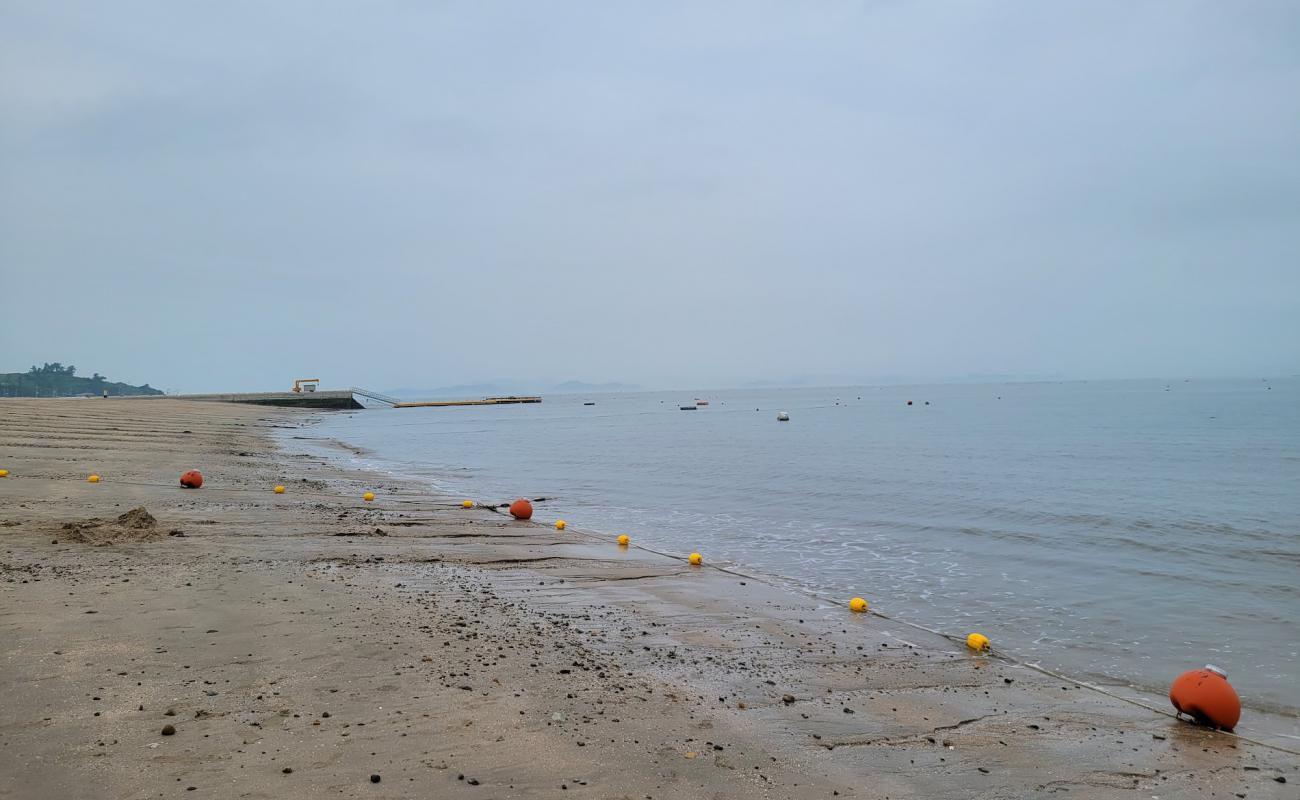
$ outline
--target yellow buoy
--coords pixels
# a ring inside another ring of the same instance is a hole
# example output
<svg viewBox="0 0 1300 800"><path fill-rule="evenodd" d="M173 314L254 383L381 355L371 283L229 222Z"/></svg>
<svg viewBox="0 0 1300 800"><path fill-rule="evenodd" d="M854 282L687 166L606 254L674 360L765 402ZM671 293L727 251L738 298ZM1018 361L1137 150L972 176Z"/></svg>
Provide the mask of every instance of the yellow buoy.
<svg viewBox="0 0 1300 800"><path fill-rule="evenodd" d="M867 601L860 597L854 597L849 602L849 608L854 612L865 612L869 609L869 605Z"/></svg>
<svg viewBox="0 0 1300 800"><path fill-rule="evenodd" d="M9 473L7 469L0 469L0 478L8 477Z"/></svg>
<svg viewBox="0 0 1300 800"><path fill-rule="evenodd" d="M558 530L564 530L567 526L566 521L561 519L555 522L555 528Z"/></svg>
<svg viewBox="0 0 1300 800"><path fill-rule="evenodd" d="M373 492L366 492L363 496L363 501L369 502L374 500L375 496Z"/></svg>
<svg viewBox="0 0 1300 800"><path fill-rule="evenodd" d="M622 534L617 537L617 543L621 546L627 546L630 542L630 538L627 534Z"/></svg>
<svg viewBox="0 0 1300 800"><path fill-rule="evenodd" d="M274 493L281 494L285 493L285 487L282 485L276 485L274 488Z"/></svg>
<svg viewBox="0 0 1300 800"><path fill-rule="evenodd" d="M698 566L702 564L702 556L698 553L691 553L688 560L691 565Z"/></svg>
<svg viewBox="0 0 1300 800"><path fill-rule="evenodd" d="M990 643L988 638L982 634L978 633L970 633L966 639L967 648L978 651L984 651L990 649Z"/></svg>
<svg viewBox="0 0 1300 800"><path fill-rule="evenodd" d="M87 477L88 482L93 483L98 483L100 480L100 476L96 474L92 474Z"/></svg>
<svg viewBox="0 0 1300 800"><path fill-rule="evenodd" d="M469 500L465 500L461 503L463 508L472 508L474 505L473 501Z"/></svg>

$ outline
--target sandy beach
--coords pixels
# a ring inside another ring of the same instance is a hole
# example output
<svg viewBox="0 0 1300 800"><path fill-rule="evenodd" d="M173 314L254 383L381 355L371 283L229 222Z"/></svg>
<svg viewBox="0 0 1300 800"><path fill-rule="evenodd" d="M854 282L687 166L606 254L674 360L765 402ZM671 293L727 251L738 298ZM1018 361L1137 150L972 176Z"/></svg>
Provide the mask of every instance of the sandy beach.
<svg viewBox="0 0 1300 800"><path fill-rule="evenodd" d="M1300 759L1284 750L1203 729L871 614L853 614L770 583L614 543L608 533L525 523L383 475L346 471L271 434L311 423L311 413L240 405L162 400L4 400L0 410L0 583L0 798L589 797L593 798L1296 797ZM204 487L185 491L175 480L187 468L203 471Z"/></svg>

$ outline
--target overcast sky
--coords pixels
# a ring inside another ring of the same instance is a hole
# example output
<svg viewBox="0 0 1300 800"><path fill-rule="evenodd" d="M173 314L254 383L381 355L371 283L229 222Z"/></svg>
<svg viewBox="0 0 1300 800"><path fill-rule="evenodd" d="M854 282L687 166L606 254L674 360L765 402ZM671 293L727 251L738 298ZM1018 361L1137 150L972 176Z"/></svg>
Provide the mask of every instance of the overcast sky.
<svg viewBox="0 0 1300 800"><path fill-rule="evenodd" d="M1108 377L1258 376L1300 372L1300 2L706 2L586 3L2 2L0 6L0 372L54 359L119 379L183 391L278 388L307 375L331 385L431 387L496 379L622 381L653 387L722 387L789 376L831 382L997 374Z"/></svg>

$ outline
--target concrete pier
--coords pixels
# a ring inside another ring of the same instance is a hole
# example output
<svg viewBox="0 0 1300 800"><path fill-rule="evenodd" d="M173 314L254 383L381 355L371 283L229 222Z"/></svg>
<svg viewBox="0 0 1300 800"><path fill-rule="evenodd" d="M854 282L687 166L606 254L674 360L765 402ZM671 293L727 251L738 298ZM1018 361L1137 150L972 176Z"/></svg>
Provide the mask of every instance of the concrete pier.
<svg viewBox="0 0 1300 800"><path fill-rule="evenodd" d="M209 402L223 402L300 408L318 410L339 410L362 409L366 407L358 399L353 389L345 390L322 390L311 392L220 393L212 394L168 395L156 396L160 399L174 399Z"/></svg>

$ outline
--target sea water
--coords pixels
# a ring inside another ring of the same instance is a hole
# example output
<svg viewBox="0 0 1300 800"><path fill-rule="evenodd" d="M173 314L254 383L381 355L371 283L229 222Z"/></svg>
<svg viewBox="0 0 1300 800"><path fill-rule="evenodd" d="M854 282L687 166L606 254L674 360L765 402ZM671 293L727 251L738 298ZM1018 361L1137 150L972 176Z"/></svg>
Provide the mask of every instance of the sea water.
<svg viewBox="0 0 1300 800"><path fill-rule="evenodd" d="M1300 708L1300 379L1228 381L1128 381L709 391L549 396L539 405L370 410L329 416L313 432L367 448L366 465L420 478L451 494L489 503L546 496L535 517L632 537L632 541L683 554L693 552L844 599L860 595L884 613L956 634L979 630L1016 657L1088 679L1161 692L1180 671L1212 663L1226 669L1247 706L1295 716Z"/></svg>

